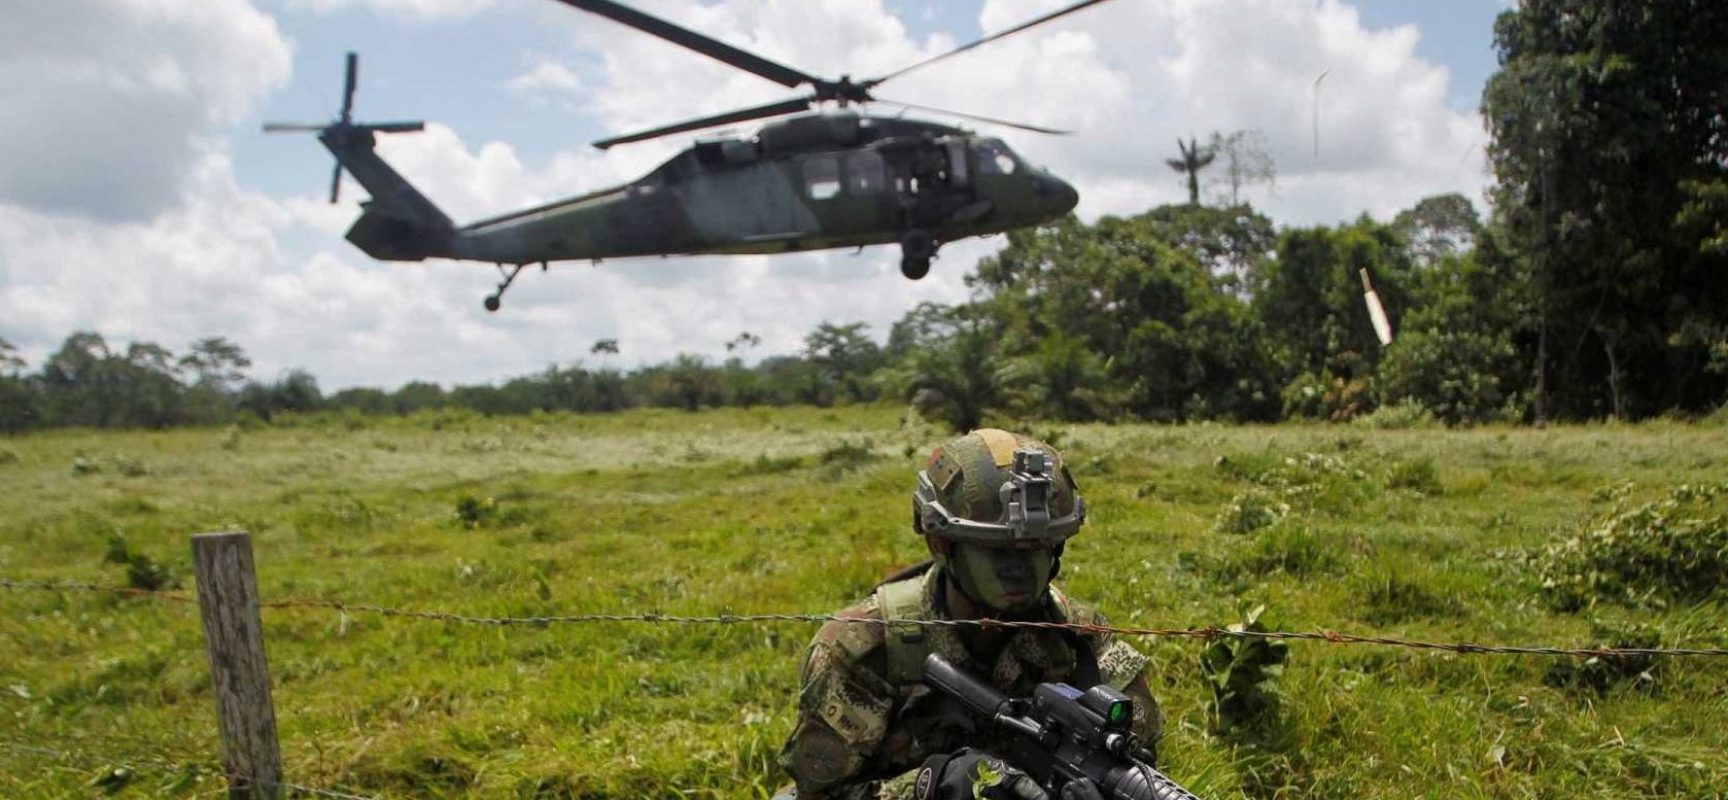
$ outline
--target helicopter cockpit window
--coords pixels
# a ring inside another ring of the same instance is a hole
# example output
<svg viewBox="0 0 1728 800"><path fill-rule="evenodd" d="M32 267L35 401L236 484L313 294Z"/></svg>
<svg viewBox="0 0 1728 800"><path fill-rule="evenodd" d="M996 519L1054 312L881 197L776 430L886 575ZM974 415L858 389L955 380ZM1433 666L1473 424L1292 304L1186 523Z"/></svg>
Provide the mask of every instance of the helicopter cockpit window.
<svg viewBox="0 0 1728 800"><path fill-rule="evenodd" d="M878 153L871 151L860 151L847 155L846 168L849 190L853 194L874 194L883 191L886 185L886 172L884 160Z"/></svg>
<svg viewBox="0 0 1728 800"><path fill-rule="evenodd" d="M833 198L841 192L840 166L838 158L834 156L814 156L804 159L802 166L808 195L812 199L820 200Z"/></svg>
<svg viewBox="0 0 1728 800"><path fill-rule="evenodd" d="M993 139L983 139L977 141L974 146L977 157L978 171L982 174L1013 174L1018 168L1018 162L1010 150L1001 141Z"/></svg>

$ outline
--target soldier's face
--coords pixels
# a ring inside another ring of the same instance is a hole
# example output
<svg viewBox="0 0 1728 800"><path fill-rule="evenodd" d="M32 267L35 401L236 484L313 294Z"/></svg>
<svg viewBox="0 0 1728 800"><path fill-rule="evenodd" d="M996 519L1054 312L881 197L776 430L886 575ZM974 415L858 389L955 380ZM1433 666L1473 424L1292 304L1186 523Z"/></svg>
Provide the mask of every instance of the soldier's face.
<svg viewBox="0 0 1728 800"><path fill-rule="evenodd" d="M1053 551L1049 547L1026 548L998 548L955 542L952 554L955 578L963 592L975 602L994 610L1006 612L1027 611L1037 607L1047 589L1054 561Z"/></svg>

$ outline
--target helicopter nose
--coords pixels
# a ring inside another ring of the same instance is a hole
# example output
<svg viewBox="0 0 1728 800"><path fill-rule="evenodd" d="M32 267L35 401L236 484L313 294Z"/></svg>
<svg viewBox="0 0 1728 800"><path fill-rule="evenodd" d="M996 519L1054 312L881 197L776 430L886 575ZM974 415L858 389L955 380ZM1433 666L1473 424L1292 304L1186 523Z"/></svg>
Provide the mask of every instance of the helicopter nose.
<svg viewBox="0 0 1728 800"><path fill-rule="evenodd" d="M1066 214L1076 206L1078 201L1078 193L1070 184L1050 174L1039 175L1034 189L1046 203L1051 212L1056 215Z"/></svg>

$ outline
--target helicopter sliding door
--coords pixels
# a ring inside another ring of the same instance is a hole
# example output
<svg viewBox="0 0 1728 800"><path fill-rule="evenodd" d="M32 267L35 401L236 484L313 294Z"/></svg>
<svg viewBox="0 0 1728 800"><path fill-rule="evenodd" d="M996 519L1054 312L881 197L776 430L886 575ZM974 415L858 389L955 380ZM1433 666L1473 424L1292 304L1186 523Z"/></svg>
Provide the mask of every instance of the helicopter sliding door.
<svg viewBox="0 0 1728 800"><path fill-rule="evenodd" d="M808 155L800 159L805 196L821 222L824 246L863 244L882 240L884 232L892 229L894 202L889 183L887 166L881 155L872 149Z"/></svg>

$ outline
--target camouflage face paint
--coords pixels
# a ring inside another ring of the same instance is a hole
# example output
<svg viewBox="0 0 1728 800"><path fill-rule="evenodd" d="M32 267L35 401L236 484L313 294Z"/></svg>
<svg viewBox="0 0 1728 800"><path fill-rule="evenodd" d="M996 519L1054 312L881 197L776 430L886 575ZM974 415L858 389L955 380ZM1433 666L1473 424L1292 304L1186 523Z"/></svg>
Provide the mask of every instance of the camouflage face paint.
<svg viewBox="0 0 1728 800"><path fill-rule="evenodd" d="M992 548L964 543L955 543L949 559L954 577L962 591L975 602L995 611L1020 612L1035 609L1047 590L1054 561L1054 554L1051 548Z"/></svg>

